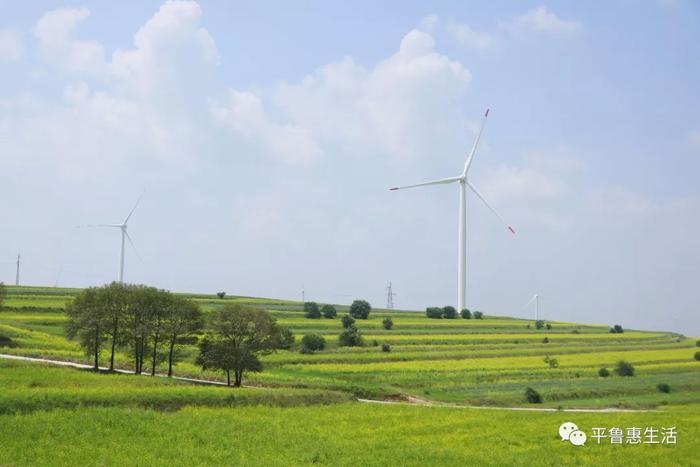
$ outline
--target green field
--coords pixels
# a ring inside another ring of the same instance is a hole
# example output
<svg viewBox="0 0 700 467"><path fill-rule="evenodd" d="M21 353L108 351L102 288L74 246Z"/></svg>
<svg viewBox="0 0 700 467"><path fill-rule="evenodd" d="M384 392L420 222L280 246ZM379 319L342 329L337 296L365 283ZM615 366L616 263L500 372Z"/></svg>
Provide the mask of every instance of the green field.
<svg viewBox="0 0 700 467"><path fill-rule="evenodd" d="M305 333L321 333L329 344L325 351L303 355L295 348L263 357L264 372L249 375L243 383L255 387L234 389L142 376L97 374L87 371L0 359L0 465L67 465L71 464L122 465L138 457L138 464L184 464L222 463L270 465L313 463L368 465L407 464L513 464L530 465L593 464L692 465L700 442L700 363L694 359L697 339L673 333L626 330L623 334L609 334L608 326L550 322L551 329L536 330L533 321L493 316L480 320L432 320L417 312L373 310L369 320L357 320L366 344L361 347L337 347L340 319L305 319L299 303L274 299L183 294L200 303L205 312L230 301L265 308L300 339ZM0 347L0 353L90 363L75 343L65 339L63 307L80 290L30 287L8 287L8 296L0 315L0 335L11 339L12 345ZM594 426L678 426L678 445L598 446L573 447L555 436L559 424L570 419L589 429ZM182 347L183 360L174 367L178 376L222 381L222 374L203 372L194 365L195 346ZM513 412L498 407L534 407L543 408L620 408L654 410L634 413ZM611 369L621 358L635 364L634 377L598 377L600 367ZM358 398L422 401L436 406L366 404L354 401ZM543 396L543 404L528 404L523 393L530 386ZM119 353L116 366L129 369L132 359ZM380 322L391 316L395 328L386 331ZM560 365L550 369L544 356L555 357ZM656 389L661 382L671 385L669 394ZM381 352L382 343L391 344L391 352ZM57 439L73 440L56 449Z"/></svg>

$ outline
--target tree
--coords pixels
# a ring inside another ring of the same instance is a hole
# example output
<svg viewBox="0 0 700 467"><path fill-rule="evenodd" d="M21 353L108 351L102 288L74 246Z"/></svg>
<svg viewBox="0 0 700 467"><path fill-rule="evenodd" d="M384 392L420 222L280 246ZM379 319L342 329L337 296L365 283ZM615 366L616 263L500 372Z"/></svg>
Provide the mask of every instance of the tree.
<svg viewBox="0 0 700 467"><path fill-rule="evenodd" d="M5 299L7 292L6 293L6 288L3 282L0 282L0 309L1 309Z"/></svg>
<svg viewBox="0 0 700 467"><path fill-rule="evenodd" d="M353 318L358 319L367 319L371 311L371 306L367 301L363 300L354 300L349 309L349 313Z"/></svg>
<svg viewBox="0 0 700 467"><path fill-rule="evenodd" d="M121 345L121 337L120 333L123 322L123 319L133 302L133 292L134 286L114 282L109 285L97 289L99 305L102 307L106 315L107 325L105 331L110 337L111 342L109 370L114 372L114 362L117 346Z"/></svg>
<svg viewBox="0 0 700 467"><path fill-rule="evenodd" d="M552 327L550 323L546 323L545 328L548 330L550 330Z"/></svg>
<svg viewBox="0 0 700 467"><path fill-rule="evenodd" d="M86 355L93 357L94 365L94 370L99 370L99 356L103 345L107 338L105 331L106 320L103 308L99 305L97 288L88 288L77 295L73 301L68 303L65 308L67 317L68 318L65 326L68 338L72 340L77 339L80 347L86 352Z"/></svg>
<svg viewBox="0 0 700 467"><path fill-rule="evenodd" d="M344 315L341 319L342 326L346 329L355 324L355 319L354 319L349 315Z"/></svg>
<svg viewBox="0 0 700 467"><path fill-rule="evenodd" d="M221 292L217 292L217 294L216 294L219 299L224 299L226 295L226 292L222 291Z"/></svg>
<svg viewBox="0 0 700 467"><path fill-rule="evenodd" d="M393 321L389 316L382 321L383 327L387 330L391 330L393 327Z"/></svg>
<svg viewBox="0 0 700 467"><path fill-rule="evenodd" d="M471 319L472 317L470 310L465 308L461 310L460 314L463 319Z"/></svg>
<svg viewBox="0 0 700 467"><path fill-rule="evenodd" d="M530 403L542 403L543 400L542 397L537 391L530 387L527 387L525 393L526 400Z"/></svg>
<svg viewBox="0 0 700 467"><path fill-rule="evenodd" d="M700 361L700 351L696 352L695 352L694 356L695 360Z"/></svg>
<svg viewBox="0 0 700 467"><path fill-rule="evenodd" d="M164 328L164 333L167 337L168 343L168 376L172 377L172 369L176 359L175 349L177 344L193 344L196 340L196 333L202 329L204 324L202 313L198 304L191 300L176 296L171 299L169 310L165 317Z"/></svg>
<svg viewBox="0 0 700 467"><path fill-rule="evenodd" d="M605 369L604 367L599 369L598 374L601 377L608 377L610 376L610 372L606 367Z"/></svg>
<svg viewBox="0 0 700 467"><path fill-rule="evenodd" d="M316 302L305 302L304 307L305 317L312 319L317 319L321 317L321 313L318 306Z"/></svg>
<svg viewBox="0 0 700 467"><path fill-rule="evenodd" d="M328 304L326 304L321 308L321 312L324 317L324 318L331 319L335 318L337 314L336 308L332 305Z"/></svg>
<svg viewBox="0 0 700 467"><path fill-rule="evenodd" d="M538 331L539 330L543 328L544 328L544 321L542 320L537 320L535 323L535 327Z"/></svg>
<svg viewBox="0 0 700 467"><path fill-rule="evenodd" d="M635 369L632 364L624 360L620 360L616 365L615 372L620 376L634 376Z"/></svg>
<svg viewBox="0 0 700 467"><path fill-rule="evenodd" d="M455 308L451 306L444 306L442 310L442 314L445 319L453 319L457 317L457 312Z"/></svg>
<svg viewBox="0 0 700 467"><path fill-rule="evenodd" d="M472 315L474 319L479 320L483 319L483 313L480 311L474 311Z"/></svg>
<svg viewBox="0 0 700 467"><path fill-rule="evenodd" d="M234 372L234 386L241 386L243 375L247 372L261 371L263 367L258 357L268 354L285 345L282 329L268 312L238 304L226 304L221 309L211 312L209 318L209 331L207 335L199 344L200 352L196 362L204 369L217 369L225 372L227 377L227 384L230 385L230 372Z"/></svg>
<svg viewBox="0 0 700 467"><path fill-rule="evenodd" d="M391 345L387 343L383 343L381 347L382 347L382 352L391 352Z"/></svg>
<svg viewBox="0 0 700 467"><path fill-rule="evenodd" d="M614 331L619 334L624 333L624 331L621 325L617 324L613 326Z"/></svg>
<svg viewBox="0 0 700 467"><path fill-rule="evenodd" d="M339 346L361 346L363 341L363 340L356 326L353 324L346 328L339 336Z"/></svg>
<svg viewBox="0 0 700 467"><path fill-rule="evenodd" d="M437 319L441 319L443 315L443 309L439 307L429 307L427 308L426 309L426 315L428 318Z"/></svg>
<svg viewBox="0 0 700 467"><path fill-rule="evenodd" d="M301 353L314 353L315 351L324 350L326 342L322 336L315 334L308 334L303 337L301 341Z"/></svg>
<svg viewBox="0 0 700 467"><path fill-rule="evenodd" d="M289 328L283 327L281 329L281 334L280 349L285 349L287 350L291 348L295 341L295 336Z"/></svg>
<svg viewBox="0 0 700 467"><path fill-rule="evenodd" d="M157 289L144 286L128 286L127 298L128 302L123 318L122 345L127 348L127 352L134 358L134 373L138 375L142 373L148 347L148 342L151 331L151 321L154 317L154 309L156 298Z"/></svg>

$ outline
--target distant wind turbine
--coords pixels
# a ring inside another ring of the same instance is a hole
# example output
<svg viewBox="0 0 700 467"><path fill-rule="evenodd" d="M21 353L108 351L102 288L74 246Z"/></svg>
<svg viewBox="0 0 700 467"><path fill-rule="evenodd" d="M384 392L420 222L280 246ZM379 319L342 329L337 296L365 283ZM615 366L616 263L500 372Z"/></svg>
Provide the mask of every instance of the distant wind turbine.
<svg viewBox="0 0 700 467"><path fill-rule="evenodd" d="M535 302L535 321L539 320L539 307L540 297L537 293L533 295L533 296L527 303L523 308L527 308L531 303Z"/></svg>
<svg viewBox="0 0 700 467"><path fill-rule="evenodd" d="M121 238L120 261L118 281L119 283L123 283L125 255L125 240L128 240L137 256L139 256L135 246L127 231L128 222L139 204L145 192L142 192L132 209L121 224L103 224L79 226L80 227L104 227L119 228L121 231Z"/></svg>
<svg viewBox="0 0 700 467"><path fill-rule="evenodd" d="M502 217L488 202L472 183L468 179L468 173L489 113L488 108L485 113L481 126L468 156L462 173L457 176L412 185L390 188L391 191L432 185L443 184L458 183L460 190L459 221L458 264L458 312L465 308L466 284L466 187L469 187L474 193L496 216L508 229L511 233L515 234L514 229L504 221Z"/></svg>

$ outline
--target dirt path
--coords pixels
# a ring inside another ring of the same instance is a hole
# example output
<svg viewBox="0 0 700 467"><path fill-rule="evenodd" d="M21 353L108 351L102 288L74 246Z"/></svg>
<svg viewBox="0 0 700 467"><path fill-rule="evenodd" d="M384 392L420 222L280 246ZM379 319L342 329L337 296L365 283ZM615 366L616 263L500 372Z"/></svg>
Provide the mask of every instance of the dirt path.
<svg viewBox="0 0 700 467"><path fill-rule="evenodd" d="M613 408L591 409L564 409L540 407L497 407L464 405L448 403L435 402L412 396L408 396L407 400L403 401L389 400L378 400L358 398L356 400L362 403L389 405L405 405L439 407L466 409L522 411L551 412L609 413L653 412L656 410L638 410ZM6 359L48 364L81 369L94 369L92 365L56 360L5 354L0 354L0 358ZM170 379L205 385L227 386L224 382L211 380L174 376ZM114 373L129 374L134 374L132 370L114 369ZM167 374L156 373L155 377L168 378ZM242 385L247 388L261 388L258 386L252 386ZM107 371L108 367L99 367L100 370ZM152 376L148 373L140 376Z"/></svg>

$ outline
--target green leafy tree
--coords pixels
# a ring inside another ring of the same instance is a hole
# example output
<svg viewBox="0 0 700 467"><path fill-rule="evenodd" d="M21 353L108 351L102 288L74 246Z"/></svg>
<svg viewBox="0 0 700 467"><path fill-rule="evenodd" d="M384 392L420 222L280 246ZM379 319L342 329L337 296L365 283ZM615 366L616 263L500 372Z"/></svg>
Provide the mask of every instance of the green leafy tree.
<svg viewBox="0 0 700 467"><path fill-rule="evenodd" d="M381 347L382 347L382 352L391 352L391 345L387 343L383 343Z"/></svg>
<svg viewBox="0 0 700 467"><path fill-rule="evenodd" d="M386 317L382 322L383 327L387 330L391 330L392 329L394 324L392 319L390 317Z"/></svg>
<svg viewBox="0 0 700 467"><path fill-rule="evenodd" d="M173 296L170 301L168 312L165 316L163 333L167 339L168 349L168 376L171 377L173 373L173 365L176 361L177 355L175 351L177 345L188 344L192 344L196 342L196 334L203 329L204 323L202 312L198 304L191 300L176 296Z"/></svg>
<svg viewBox="0 0 700 467"><path fill-rule="evenodd" d="M435 319L441 319L443 316L443 309L439 307L429 307L427 308L426 309L426 315L428 318Z"/></svg>
<svg viewBox="0 0 700 467"><path fill-rule="evenodd" d="M284 345L284 338L281 327L277 325L276 321L268 312L238 304L226 304L221 309L211 312L209 318L209 331L206 337L200 342L197 363L204 369L217 369L225 372L227 377L227 384L230 385L232 371L234 374L234 386L240 387L245 372L262 371L262 365L258 357L275 351Z"/></svg>
<svg viewBox="0 0 700 467"><path fill-rule="evenodd" d="M457 316L457 312L455 308L451 306L446 306L442 308L442 316L446 319L455 319Z"/></svg>
<svg viewBox="0 0 700 467"><path fill-rule="evenodd" d="M545 326L545 324L543 320L537 320L535 323L535 328L538 330L543 329Z"/></svg>
<svg viewBox="0 0 700 467"><path fill-rule="evenodd" d="M598 372L598 375L605 378L610 376L610 371L606 368L600 368Z"/></svg>
<svg viewBox="0 0 700 467"><path fill-rule="evenodd" d="M371 306L367 301L363 300L354 300L349 309L349 313L353 318L358 319L368 319L369 315L371 311Z"/></svg>
<svg viewBox="0 0 700 467"><path fill-rule="evenodd" d="M226 292L222 291L221 292L217 292L217 294L216 294L219 299L224 299L226 295Z"/></svg>
<svg viewBox="0 0 700 467"><path fill-rule="evenodd" d="M634 376L635 370L633 365L629 362L621 360L616 364L615 371L619 376Z"/></svg>
<svg viewBox="0 0 700 467"><path fill-rule="evenodd" d="M305 317L312 319L317 319L321 317L321 313L318 306L316 302L305 302L304 307Z"/></svg>
<svg viewBox="0 0 700 467"><path fill-rule="evenodd" d="M362 336L360 335L359 331L355 325L351 325L345 329L339 336L339 346L361 346L363 342Z"/></svg>
<svg viewBox="0 0 700 467"><path fill-rule="evenodd" d="M111 342L109 370L113 372L114 368L115 356L117 348L122 344L122 339L121 332L123 325L124 318L133 302L135 286L114 282L106 286L97 289L99 305L104 310L106 321L106 326L105 331L109 336Z"/></svg>
<svg viewBox="0 0 700 467"><path fill-rule="evenodd" d="M543 399L542 397L537 391L530 387L527 387L525 393L526 400L530 403L542 403Z"/></svg>
<svg viewBox="0 0 700 467"><path fill-rule="evenodd" d="M331 319L335 318L337 316L337 312L335 307L334 306L329 304L324 304L321 309L321 312L324 317L324 318Z"/></svg>
<svg viewBox="0 0 700 467"><path fill-rule="evenodd" d="M472 314L472 315L475 320L479 320L483 319L483 313L480 311L474 311Z"/></svg>
<svg viewBox="0 0 700 467"><path fill-rule="evenodd" d="M470 310L465 308L461 310L460 314L463 319L471 319L472 317Z"/></svg>
<svg viewBox="0 0 700 467"><path fill-rule="evenodd" d="M353 318L349 315L344 315L341 319L342 326L346 329L355 324L355 319Z"/></svg>
<svg viewBox="0 0 700 467"><path fill-rule="evenodd" d="M7 293L6 288L3 282L0 282L0 310L2 307Z"/></svg>
<svg viewBox="0 0 700 467"><path fill-rule="evenodd" d="M96 288L89 288L78 294L73 301L68 303L65 308L67 319L65 326L67 335L69 339L78 341L79 345L85 352L87 356L92 356L94 364L94 370L99 370L99 357L104 343L107 339L107 335L105 329L107 322L103 307L101 307L98 298L98 292Z"/></svg>
<svg viewBox="0 0 700 467"><path fill-rule="evenodd" d="M303 337L301 341L301 353L313 353L324 349L326 344L325 340L322 336L315 334L308 334Z"/></svg>
<svg viewBox="0 0 700 467"><path fill-rule="evenodd" d="M696 352L695 352L694 356L695 360L700 361L700 351Z"/></svg>

